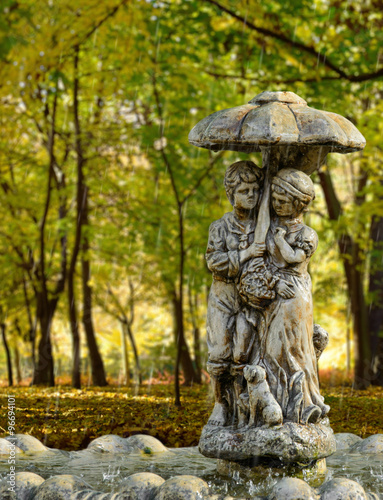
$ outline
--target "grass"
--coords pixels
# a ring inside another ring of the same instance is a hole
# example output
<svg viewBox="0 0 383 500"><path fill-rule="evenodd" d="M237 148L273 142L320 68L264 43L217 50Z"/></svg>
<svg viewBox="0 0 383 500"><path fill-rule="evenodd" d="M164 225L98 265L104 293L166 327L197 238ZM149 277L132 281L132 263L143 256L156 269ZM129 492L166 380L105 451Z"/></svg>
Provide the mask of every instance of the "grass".
<svg viewBox="0 0 383 500"><path fill-rule="evenodd" d="M23 386L11 388L0 387L1 408L0 423L0 432L2 437L6 437L7 394L14 394L16 398L16 432L30 434L42 441L46 446L69 450L76 450L84 448L96 437L106 434L117 434L124 437L139 433L152 435L169 447L197 446L201 431L209 416L213 405L213 398L209 385L182 387L182 408L175 408L173 401L173 386L168 384L146 384L138 389L110 385L106 388L90 387L78 390L62 385L52 388L27 387ZM349 381L322 376L321 391L331 408L329 416L334 432L352 432L364 438L377 433L383 433L383 387L372 387L365 391L354 391Z"/></svg>

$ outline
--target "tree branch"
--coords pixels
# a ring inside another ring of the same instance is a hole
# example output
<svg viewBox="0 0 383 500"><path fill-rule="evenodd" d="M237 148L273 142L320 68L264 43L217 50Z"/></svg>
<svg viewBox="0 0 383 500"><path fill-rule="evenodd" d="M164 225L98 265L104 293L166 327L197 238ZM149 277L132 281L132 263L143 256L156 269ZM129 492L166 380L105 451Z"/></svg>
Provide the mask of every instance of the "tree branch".
<svg viewBox="0 0 383 500"><path fill-rule="evenodd" d="M226 13L230 16L239 21L252 30L265 36L279 40L292 47L299 49L303 52L305 52L316 58L317 62L321 62L324 66L338 74L340 78L346 79L351 82L362 82L383 76L383 68L381 68L377 71L358 75L349 75L313 47L305 45L301 42L292 39L282 33L275 32L269 29L258 26L251 22L246 18L236 13L215 0L201 0L204 2L216 6L221 11Z"/></svg>
<svg viewBox="0 0 383 500"><path fill-rule="evenodd" d="M209 175L215 164L219 159L221 159L225 152L226 151L220 151L218 154L210 158L208 166L204 172L199 178L196 183L191 189L188 194L184 197L182 201L181 200L182 205L196 192L202 183L205 178Z"/></svg>
<svg viewBox="0 0 383 500"><path fill-rule="evenodd" d="M206 69L205 73L216 78L225 79L241 80L252 81L256 81L261 84L292 84L298 82L306 83L310 83L324 81L328 81L341 80L341 77L339 76L314 77L305 79L306 78L296 78L284 80L261 80L256 76L248 76L227 74L219 73L212 71L207 71Z"/></svg>
<svg viewBox="0 0 383 500"><path fill-rule="evenodd" d="M129 0L123 0L117 5L109 12L97 23L96 23L90 31L86 33L82 39L75 44L79 46L80 46L90 38L97 30L99 28L109 19L115 15L121 7L127 4Z"/></svg>

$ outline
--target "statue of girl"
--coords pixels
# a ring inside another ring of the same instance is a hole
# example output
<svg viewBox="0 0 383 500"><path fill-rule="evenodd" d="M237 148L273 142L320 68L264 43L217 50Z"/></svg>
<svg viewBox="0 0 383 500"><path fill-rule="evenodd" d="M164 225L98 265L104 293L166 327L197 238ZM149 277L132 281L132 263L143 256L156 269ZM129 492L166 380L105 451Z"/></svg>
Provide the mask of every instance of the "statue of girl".
<svg viewBox="0 0 383 500"><path fill-rule="evenodd" d="M252 356L252 364L265 368L267 381L272 394L281 407L284 421L293 421L303 423L316 422L330 410L319 391L316 357L313 340L313 311L310 276L307 269L310 258L316 250L318 243L317 232L303 223L303 215L315 196L313 184L309 176L300 171L289 168L280 171L273 177L271 187L271 204L273 212L266 240L267 253L265 259L266 267L276 280L283 280L288 284L291 292L288 298L278 293L265 310L265 328L257 332L259 345Z"/></svg>

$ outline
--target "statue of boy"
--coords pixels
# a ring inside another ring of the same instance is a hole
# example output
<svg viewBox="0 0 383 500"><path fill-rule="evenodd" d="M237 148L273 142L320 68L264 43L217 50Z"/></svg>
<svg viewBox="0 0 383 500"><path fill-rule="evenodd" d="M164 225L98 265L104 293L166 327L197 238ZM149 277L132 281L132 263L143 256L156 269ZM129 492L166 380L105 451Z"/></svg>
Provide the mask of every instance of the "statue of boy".
<svg viewBox="0 0 383 500"><path fill-rule="evenodd" d="M215 404L208 425L223 426L234 423L236 403L243 388L243 369L247 362L252 349L255 334L254 325L248 324L248 316L244 311L245 306L242 301L237 288L243 266L250 259L263 256L265 249L265 245L254 243L254 231L257 220L257 213L264 178L262 170L251 161L240 161L231 165L226 171L224 183L228 199L233 207L233 211L225 214L222 218L212 223L209 230L209 237L206 255L207 264L214 277L208 300L207 325L207 339L209 356L207 367L212 382L215 398Z"/></svg>

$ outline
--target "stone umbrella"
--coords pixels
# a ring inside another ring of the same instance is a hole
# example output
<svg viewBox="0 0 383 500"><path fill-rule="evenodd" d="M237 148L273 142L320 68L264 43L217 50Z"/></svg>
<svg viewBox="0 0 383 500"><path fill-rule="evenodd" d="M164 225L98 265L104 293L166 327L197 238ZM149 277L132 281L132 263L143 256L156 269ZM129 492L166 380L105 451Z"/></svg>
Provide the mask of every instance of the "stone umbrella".
<svg viewBox="0 0 383 500"><path fill-rule="evenodd" d="M322 165L330 152L347 153L362 150L366 143L365 138L349 120L335 113L315 109L308 106L306 101L293 92L285 91L265 91L253 98L248 104L215 112L196 124L189 134L189 142L193 145L215 151L226 150L245 152L262 152L263 160L263 167L267 169L264 194L259 211L259 223L256 230L256 240L260 243L264 241L269 224L268 208L269 202L269 178L282 168L295 168L310 175Z"/></svg>
<svg viewBox="0 0 383 500"><path fill-rule="evenodd" d="M309 175L324 162L326 156L329 152L346 153L357 151L364 148L366 140L353 124L345 118L335 113L317 110L308 106L305 100L292 92L273 92L265 91L253 98L248 104L215 112L197 123L189 135L189 142L193 145L215 151L224 150L238 151L249 153L262 151L264 158L264 165L268 163L267 153L279 153L279 168L292 167L303 171Z"/></svg>

